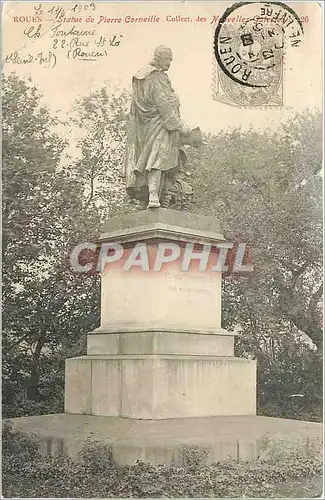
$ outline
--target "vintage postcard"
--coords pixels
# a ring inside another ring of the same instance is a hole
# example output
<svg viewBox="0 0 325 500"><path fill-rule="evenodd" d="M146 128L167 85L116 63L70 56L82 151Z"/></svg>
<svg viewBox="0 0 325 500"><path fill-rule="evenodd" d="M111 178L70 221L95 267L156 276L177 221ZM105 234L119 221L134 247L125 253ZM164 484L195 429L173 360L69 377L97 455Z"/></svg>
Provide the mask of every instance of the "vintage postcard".
<svg viewBox="0 0 325 500"><path fill-rule="evenodd" d="M3 197L2 438L2 494L4 498L52 497L75 498L203 498L314 498L322 496L323 338L323 6L322 2L195 1L181 2L39 2L5 1L2 5L2 189Z"/></svg>

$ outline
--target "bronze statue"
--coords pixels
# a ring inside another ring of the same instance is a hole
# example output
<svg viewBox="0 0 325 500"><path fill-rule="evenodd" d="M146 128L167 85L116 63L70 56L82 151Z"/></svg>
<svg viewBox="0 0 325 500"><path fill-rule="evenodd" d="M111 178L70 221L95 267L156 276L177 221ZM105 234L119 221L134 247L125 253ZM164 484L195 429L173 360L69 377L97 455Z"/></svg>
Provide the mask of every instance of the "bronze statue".
<svg viewBox="0 0 325 500"><path fill-rule="evenodd" d="M192 194L192 189L180 176L181 170L186 160L185 144L189 144L195 147L199 147L202 141L201 132L199 128L191 130L183 121L180 114L180 102L173 89L166 73L170 66L172 59L172 50L164 46L158 46L154 52L154 58L147 67L135 73L132 83L132 98L125 160L122 173L126 178L126 187L129 195L145 204L147 208L168 207L172 204L177 208L182 208L184 200Z"/></svg>

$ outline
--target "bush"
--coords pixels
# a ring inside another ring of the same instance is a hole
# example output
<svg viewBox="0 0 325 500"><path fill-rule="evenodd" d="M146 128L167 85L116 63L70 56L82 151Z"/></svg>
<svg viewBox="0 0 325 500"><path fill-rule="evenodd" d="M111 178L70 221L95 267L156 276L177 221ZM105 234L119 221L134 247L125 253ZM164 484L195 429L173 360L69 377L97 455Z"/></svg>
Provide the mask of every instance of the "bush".
<svg viewBox="0 0 325 500"><path fill-rule="evenodd" d="M319 456L315 455L307 458L297 457L277 461L259 460L255 462L239 462L231 461L208 465L204 461L206 451L186 449L184 465L180 467L169 467L162 465L151 465L140 461L131 466L118 467L114 464L110 448L100 443L92 442L86 444L75 461L63 454L57 457L41 457L36 438L13 429L9 424L5 424L3 432L3 493L5 497L71 497L75 498L96 497L208 497L271 497L279 496L279 485L287 481L308 479L321 475L321 464Z"/></svg>

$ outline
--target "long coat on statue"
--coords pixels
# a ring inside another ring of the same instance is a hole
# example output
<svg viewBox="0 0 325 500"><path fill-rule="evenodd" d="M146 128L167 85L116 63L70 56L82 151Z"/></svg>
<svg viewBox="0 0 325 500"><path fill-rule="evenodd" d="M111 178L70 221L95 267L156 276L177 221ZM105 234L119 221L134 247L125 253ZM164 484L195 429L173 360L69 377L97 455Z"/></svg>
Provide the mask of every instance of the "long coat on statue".
<svg viewBox="0 0 325 500"><path fill-rule="evenodd" d="M180 104L166 73L150 64L147 68L139 71L134 75L132 83L133 92L130 112L129 127L125 159L121 174L126 178L126 188L131 197L142 199L146 196L147 188L147 172L154 168L165 172L178 166L179 160L179 130L182 124L179 111Z"/></svg>

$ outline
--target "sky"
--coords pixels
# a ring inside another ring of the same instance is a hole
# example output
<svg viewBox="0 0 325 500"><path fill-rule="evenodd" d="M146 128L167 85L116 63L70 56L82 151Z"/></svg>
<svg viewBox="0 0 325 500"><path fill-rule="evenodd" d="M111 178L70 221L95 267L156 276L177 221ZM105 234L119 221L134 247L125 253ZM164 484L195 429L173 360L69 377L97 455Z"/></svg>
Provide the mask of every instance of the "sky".
<svg viewBox="0 0 325 500"><path fill-rule="evenodd" d="M216 64L213 52L213 36L217 24L211 22L214 16L220 16L233 2L213 2L187 2L183 3L167 2L133 3L123 2L119 4L103 2L89 5L87 10L72 12L74 3L68 2L57 3L5 2L3 9L3 58L9 57L10 62L4 64L5 73L15 72L22 77L30 76L42 95L45 102L53 112L68 113L75 99L105 85L108 81L130 91L132 74L150 61L155 47L161 44L169 46L173 52L173 62L168 74L174 88L180 99L183 118L190 127L200 126L203 132L218 133L221 129L238 126L275 129L292 114L307 107L322 108L322 48L321 7L315 2L286 3L304 20L304 33L301 45L295 48L289 47L285 57L285 67L283 80L284 106L269 108L245 108L228 105L213 99L215 84L213 80ZM75 48L88 53L105 50L108 54L93 61L80 60L79 55L74 59L72 53ZM159 18L159 22L125 22L126 16ZM113 39L115 34L115 40L122 40L118 46L97 47L95 43L103 39ZM51 53L51 66L56 55L56 67L46 67L46 61L41 64L36 59L40 52L45 59ZM73 26L80 31L95 31L93 35L76 35L67 33ZM59 23L54 17L60 13L59 9L64 9L66 21ZM24 59L33 57L33 62L19 65L17 57ZM105 18L121 18L122 22L104 22ZM75 23L67 21L71 15L83 21ZM65 30L66 36L58 34L58 30ZM199 21L197 17L206 18L206 22ZM85 22L91 16L95 21ZM180 19L189 18L187 22ZM83 43L89 47L79 46ZM38 16L33 19L27 16Z"/></svg>

